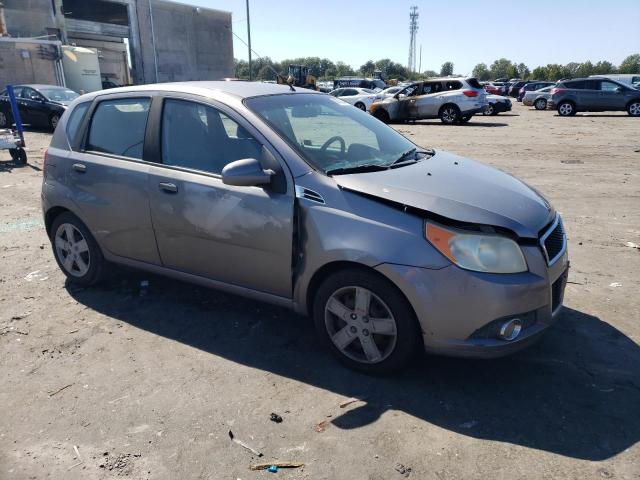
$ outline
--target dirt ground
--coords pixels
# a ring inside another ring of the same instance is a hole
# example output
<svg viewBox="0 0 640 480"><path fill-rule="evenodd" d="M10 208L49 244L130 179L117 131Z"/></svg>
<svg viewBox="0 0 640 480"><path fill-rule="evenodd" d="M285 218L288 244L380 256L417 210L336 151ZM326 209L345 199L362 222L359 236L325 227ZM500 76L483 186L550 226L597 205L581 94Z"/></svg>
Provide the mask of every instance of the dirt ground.
<svg viewBox="0 0 640 480"><path fill-rule="evenodd" d="M489 361L458 360L425 356L412 370L391 378L370 378L342 368L316 343L310 323L286 310L135 271L116 269L104 285L83 290L67 283L57 267L42 225L39 201L42 157L50 136L42 132L27 133L29 166L15 166L4 151L0 156L0 479L249 479L270 478L303 479L586 479L597 478L640 479L640 296L639 292L640 244L640 121L623 114L594 114L561 119L553 112L539 112L516 104L512 114L474 118L469 125L448 127L435 120L396 127L416 142L479 159L514 174L544 192L562 214L568 234L572 266L562 320L535 346L511 357ZM250 471L249 464L274 459L304 462L305 467L275 473ZM229 433L264 454L261 459L229 439ZM269 420L272 411L284 417L281 424ZM341 409L340 404L352 396L361 399Z"/></svg>

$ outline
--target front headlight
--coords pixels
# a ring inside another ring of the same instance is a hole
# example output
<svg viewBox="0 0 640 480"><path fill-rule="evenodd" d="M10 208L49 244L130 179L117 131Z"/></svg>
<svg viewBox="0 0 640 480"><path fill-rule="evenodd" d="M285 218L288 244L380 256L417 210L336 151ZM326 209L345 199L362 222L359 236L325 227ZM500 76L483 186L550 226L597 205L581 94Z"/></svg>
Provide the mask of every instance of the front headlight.
<svg viewBox="0 0 640 480"><path fill-rule="evenodd" d="M430 223L426 223L425 230L426 237L433 246L455 264L462 268L474 271L490 273L518 273L527 271L527 265L522 251L516 242L506 237L498 235L468 232L450 229Z"/></svg>

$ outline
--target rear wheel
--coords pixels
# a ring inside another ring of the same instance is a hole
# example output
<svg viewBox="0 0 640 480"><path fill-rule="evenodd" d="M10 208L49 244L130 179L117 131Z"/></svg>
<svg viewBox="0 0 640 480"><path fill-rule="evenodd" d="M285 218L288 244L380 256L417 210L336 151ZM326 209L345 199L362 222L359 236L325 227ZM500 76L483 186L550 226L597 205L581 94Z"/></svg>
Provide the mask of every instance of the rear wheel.
<svg viewBox="0 0 640 480"><path fill-rule="evenodd" d="M27 163L27 156L26 151L22 148L16 148L14 149L9 149L9 152L13 161L23 165Z"/></svg>
<svg viewBox="0 0 640 480"><path fill-rule="evenodd" d="M558 104L557 110L560 116L572 116L576 114L575 106L573 103L568 101L565 101Z"/></svg>
<svg viewBox="0 0 640 480"><path fill-rule="evenodd" d="M488 105L483 112L483 115L487 116L492 115L494 115L495 108L494 108L493 104L488 104Z"/></svg>
<svg viewBox="0 0 640 480"><path fill-rule="evenodd" d="M462 124L467 123L469 122L473 115L464 115L466 116L461 116L459 122L460 123Z"/></svg>
<svg viewBox="0 0 640 480"><path fill-rule="evenodd" d="M354 106L359 109L363 111L366 111L366 109L365 105L361 102L357 102Z"/></svg>
<svg viewBox="0 0 640 480"><path fill-rule="evenodd" d="M58 124L60 119L60 115L56 114L52 114L49 119L49 126L52 131L54 131L56 128Z"/></svg>
<svg viewBox="0 0 640 480"><path fill-rule="evenodd" d="M55 258L60 268L70 281L82 285L87 286L97 283L102 277L105 265L105 261L98 245L93 236L88 229L76 216L69 212L65 212L56 217L51 228L51 240Z"/></svg>
<svg viewBox="0 0 640 480"><path fill-rule="evenodd" d="M630 116L634 116L635 117L640 116L640 101L632 101L627 107L627 111Z"/></svg>
<svg viewBox="0 0 640 480"><path fill-rule="evenodd" d="M543 98L542 98L535 100L534 106L536 110L545 110L547 106L547 100Z"/></svg>
<svg viewBox="0 0 640 480"><path fill-rule="evenodd" d="M365 270L351 269L335 273L323 281L315 295L313 306L314 324L323 343L339 361L349 367L366 373L377 374L386 374L407 366L417 352L421 339L420 330L411 307L395 286L385 279Z"/></svg>
<svg viewBox="0 0 640 480"><path fill-rule="evenodd" d="M441 108L439 113L439 117L444 124L450 125L454 124L459 121L460 116L460 112L459 108L455 105L448 104L450 105L445 105Z"/></svg>
<svg viewBox="0 0 640 480"><path fill-rule="evenodd" d="M0 112L0 128L7 128L11 126L10 116L7 112L1 111Z"/></svg>

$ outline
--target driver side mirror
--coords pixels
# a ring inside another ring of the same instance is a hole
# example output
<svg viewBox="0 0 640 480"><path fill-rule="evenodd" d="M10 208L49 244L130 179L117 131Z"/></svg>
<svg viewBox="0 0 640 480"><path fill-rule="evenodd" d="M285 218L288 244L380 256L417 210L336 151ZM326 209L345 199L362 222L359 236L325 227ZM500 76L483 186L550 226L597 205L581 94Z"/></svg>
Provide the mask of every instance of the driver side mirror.
<svg viewBox="0 0 640 480"><path fill-rule="evenodd" d="M276 173L272 170L264 170L257 159L253 158L248 158L234 161L228 164L222 169L222 180L224 184L236 186L253 186L266 185L271 183L271 177Z"/></svg>
<svg viewBox="0 0 640 480"><path fill-rule="evenodd" d="M614 93L621 93L625 90L621 87L616 87L614 91L616 92Z"/></svg>

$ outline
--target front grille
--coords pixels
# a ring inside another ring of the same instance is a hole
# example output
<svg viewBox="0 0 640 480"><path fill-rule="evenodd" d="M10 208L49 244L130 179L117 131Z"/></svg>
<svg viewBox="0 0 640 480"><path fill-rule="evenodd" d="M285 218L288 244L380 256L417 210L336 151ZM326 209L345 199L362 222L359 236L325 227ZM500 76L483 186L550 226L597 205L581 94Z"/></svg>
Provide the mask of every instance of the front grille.
<svg viewBox="0 0 640 480"><path fill-rule="evenodd" d="M566 237L560 217L558 216L554 222L545 233L541 236L541 245L549 265L553 264L564 252L566 245Z"/></svg>

